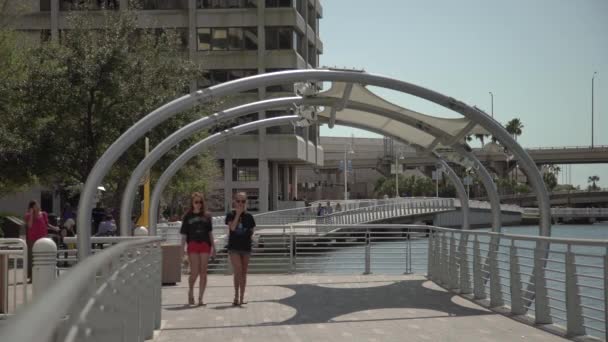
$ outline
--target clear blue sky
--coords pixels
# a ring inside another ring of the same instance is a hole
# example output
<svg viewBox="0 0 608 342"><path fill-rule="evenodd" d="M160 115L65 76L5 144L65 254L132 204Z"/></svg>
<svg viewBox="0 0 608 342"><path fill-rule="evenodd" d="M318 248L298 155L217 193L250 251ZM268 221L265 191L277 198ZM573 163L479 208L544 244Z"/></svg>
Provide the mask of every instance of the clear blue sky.
<svg viewBox="0 0 608 342"><path fill-rule="evenodd" d="M595 81L595 145L608 145L608 0L512 0L508 1L490 0L378 0L374 1L324 0L324 16L320 25L324 49L320 65L361 68L368 72L390 76L435 90L490 112L490 91L494 92L494 115L503 124L516 116L524 123L523 134L518 140L525 146L548 146L591 145L591 79L594 71L598 72ZM397 104L425 113L449 117L458 117L447 109L404 95L378 90L381 94ZM572 183L587 187L587 177L594 174L600 176L600 186L608 188L608 164L572 166ZM324 126L321 135L344 136L376 136L370 133L339 126L331 130Z"/></svg>

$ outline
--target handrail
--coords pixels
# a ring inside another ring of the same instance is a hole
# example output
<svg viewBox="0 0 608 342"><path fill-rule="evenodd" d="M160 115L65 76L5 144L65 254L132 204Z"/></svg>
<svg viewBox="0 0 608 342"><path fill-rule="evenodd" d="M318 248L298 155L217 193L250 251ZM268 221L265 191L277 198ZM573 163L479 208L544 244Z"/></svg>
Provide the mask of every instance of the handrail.
<svg viewBox="0 0 608 342"><path fill-rule="evenodd" d="M22 292L23 304L28 304L28 292L27 271L28 259L28 248L27 244L23 239L13 238L0 238L0 247L8 247L12 245L18 245L22 248L19 250L0 250L0 254L9 255L20 255L23 261L22 278ZM14 287L13 294L13 310L17 310L17 281L16 277L17 263L16 259L14 259L14 275L13 280L14 284L12 284ZM8 268L6 271L7 280L7 284L8 283ZM5 299L8 301L8 298Z"/></svg>
<svg viewBox="0 0 608 342"><path fill-rule="evenodd" d="M113 261L118 259L131 248L140 247L151 243L163 241L158 237L146 237L123 242L85 259L80 261L71 271L64 275L54 284L50 287L44 297L36 299L15 317L11 318L0 333L0 341L49 341L55 332L60 322L68 315L73 307L82 303L76 294L85 292L91 287L91 281ZM34 322L37 329L31 329Z"/></svg>

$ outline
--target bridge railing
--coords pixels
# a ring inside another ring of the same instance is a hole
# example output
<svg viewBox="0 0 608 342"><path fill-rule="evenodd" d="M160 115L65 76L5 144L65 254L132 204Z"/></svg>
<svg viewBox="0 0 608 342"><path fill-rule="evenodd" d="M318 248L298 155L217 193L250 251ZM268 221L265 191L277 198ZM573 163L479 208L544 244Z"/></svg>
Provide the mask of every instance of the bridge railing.
<svg viewBox="0 0 608 342"><path fill-rule="evenodd" d="M161 237L133 239L121 242L90 257L81 261L49 287L42 297L37 298L22 311L3 325L0 337L2 341L127 341L142 341L152 338L154 329L160 328L161 296L161 258L160 247Z"/></svg>
<svg viewBox="0 0 608 342"><path fill-rule="evenodd" d="M5 292L0 294L0 316L14 314L20 306L27 303L30 299L29 293L30 287L27 280L28 248L26 243L23 239L9 238L0 238L0 290Z"/></svg>
<svg viewBox="0 0 608 342"><path fill-rule="evenodd" d="M552 216L575 217L608 217L608 208L551 208L551 212ZM539 215L539 208L524 208L524 214L527 215L534 216Z"/></svg>
<svg viewBox="0 0 608 342"><path fill-rule="evenodd" d="M451 290L456 290L462 294L468 294L475 299L488 299L491 307L507 307L515 315L531 315L537 324L556 324L564 327L569 336L591 335L608 339L607 313L608 273L608 240L593 240L565 239L492 233L479 231L469 232L434 227L430 237L428 267L428 277Z"/></svg>

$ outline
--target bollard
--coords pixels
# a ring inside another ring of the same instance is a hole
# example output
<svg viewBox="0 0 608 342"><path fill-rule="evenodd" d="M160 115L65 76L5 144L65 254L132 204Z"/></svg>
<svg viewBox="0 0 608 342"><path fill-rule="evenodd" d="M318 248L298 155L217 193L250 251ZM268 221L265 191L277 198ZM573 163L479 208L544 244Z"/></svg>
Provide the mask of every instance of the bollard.
<svg viewBox="0 0 608 342"><path fill-rule="evenodd" d="M44 294L55 280L56 278L57 252L57 247L53 240L46 238L41 238L34 243L33 248L33 266L32 273L33 297L43 296Z"/></svg>
<svg viewBox="0 0 608 342"><path fill-rule="evenodd" d="M148 229L142 226L139 227L134 229L133 234L135 236L148 236Z"/></svg>

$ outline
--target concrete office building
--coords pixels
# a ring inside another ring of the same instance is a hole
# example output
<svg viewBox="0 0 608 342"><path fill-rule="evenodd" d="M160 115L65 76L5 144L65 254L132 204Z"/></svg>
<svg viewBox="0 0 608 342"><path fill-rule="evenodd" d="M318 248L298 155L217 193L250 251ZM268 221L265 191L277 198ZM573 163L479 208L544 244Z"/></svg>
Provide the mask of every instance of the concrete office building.
<svg viewBox="0 0 608 342"><path fill-rule="evenodd" d="M172 28L179 32L190 59L204 66L205 72L197 80L193 80L192 88L202 88L230 80L266 72L291 69L314 68L318 66L323 47L319 34L319 22L323 11L319 0L141 0L136 9L130 7L130 0L8 0L19 4L24 14L15 20L16 27L32 39L58 39L67 25L66 15L84 3L90 8L104 10L133 10L137 12L138 24L141 28ZM223 170L224 182L217 183L217 190L208 196L212 210L218 212L229 209L232 193L238 190L247 192L250 199L250 211L274 210L294 205L288 201L298 197L296 165L323 165L323 151L319 143L319 127L297 128L289 126L261 129L253 134L231 138L228 142L216 147L216 155ZM240 95L230 105L293 93L292 86L273 86ZM283 115L282 111L270 111L252 114L238 122Z"/></svg>

